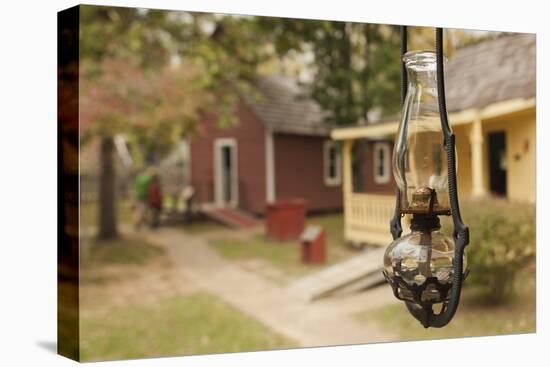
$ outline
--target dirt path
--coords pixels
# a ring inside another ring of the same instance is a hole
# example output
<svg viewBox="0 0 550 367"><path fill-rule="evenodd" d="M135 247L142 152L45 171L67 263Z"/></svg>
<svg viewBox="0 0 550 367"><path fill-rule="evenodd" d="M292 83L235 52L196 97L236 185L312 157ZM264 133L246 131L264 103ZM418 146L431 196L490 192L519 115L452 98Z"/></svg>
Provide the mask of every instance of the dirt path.
<svg viewBox="0 0 550 367"><path fill-rule="evenodd" d="M303 346L312 346L365 343L398 340L395 336L373 325L366 325L353 320L349 314L391 302L386 289L379 289L361 294L307 303L289 293L286 289L256 274L246 270L224 259L208 246L207 241L203 236L189 235L180 230L167 228L144 234L147 240L166 248L175 267L176 274L192 282L199 288L211 292L246 313L262 322L273 330L291 338Z"/></svg>

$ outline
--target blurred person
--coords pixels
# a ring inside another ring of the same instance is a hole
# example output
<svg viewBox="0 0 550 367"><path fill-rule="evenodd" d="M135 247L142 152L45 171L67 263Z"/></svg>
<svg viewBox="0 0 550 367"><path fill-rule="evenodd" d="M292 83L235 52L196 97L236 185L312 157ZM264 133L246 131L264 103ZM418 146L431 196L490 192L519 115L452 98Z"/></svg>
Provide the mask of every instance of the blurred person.
<svg viewBox="0 0 550 367"><path fill-rule="evenodd" d="M161 187L160 178L158 174L154 174L151 179L148 188L148 208L149 206L151 217L150 215L151 220L150 224L152 228L157 228L160 224L160 216L162 208L162 194Z"/></svg>
<svg viewBox="0 0 550 367"><path fill-rule="evenodd" d="M148 220L149 208L148 206L149 188L152 178L151 174L146 170L137 175L134 181L134 227L136 230L141 228Z"/></svg>
<svg viewBox="0 0 550 367"><path fill-rule="evenodd" d="M184 209L184 218L186 221L190 221L193 217L193 202L195 195L195 190L193 186L189 185L188 185L183 188L183 189L180 196L184 203L185 208Z"/></svg>

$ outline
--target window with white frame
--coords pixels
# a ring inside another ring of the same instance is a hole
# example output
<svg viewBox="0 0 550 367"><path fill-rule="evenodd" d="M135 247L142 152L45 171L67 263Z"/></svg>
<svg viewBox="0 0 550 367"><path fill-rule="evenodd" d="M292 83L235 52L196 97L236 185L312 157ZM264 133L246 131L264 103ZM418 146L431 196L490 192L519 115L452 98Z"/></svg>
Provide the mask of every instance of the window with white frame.
<svg viewBox="0 0 550 367"><path fill-rule="evenodd" d="M390 179L390 145L386 142L379 142L374 144L373 149L373 168L374 170L373 175L375 183L380 184L388 183Z"/></svg>
<svg viewBox="0 0 550 367"><path fill-rule="evenodd" d="M326 141L323 148L324 158L324 180L326 185L330 186L341 185L341 153L338 145L333 141Z"/></svg>

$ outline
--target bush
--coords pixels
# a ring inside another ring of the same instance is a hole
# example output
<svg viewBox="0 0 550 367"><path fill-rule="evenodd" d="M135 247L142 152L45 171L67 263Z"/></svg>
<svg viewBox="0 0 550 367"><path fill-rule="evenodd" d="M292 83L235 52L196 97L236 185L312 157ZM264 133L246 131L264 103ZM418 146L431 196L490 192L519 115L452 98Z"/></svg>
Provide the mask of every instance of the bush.
<svg viewBox="0 0 550 367"><path fill-rule="evenodd" d="M534 205L514 203L497 199L485 199L464 201L461 206L463 220L470 227L470 243L466 249L469 270L471 270L466 283L479 286L482 291L485 300L492 303L501 303L509 299L514 293L514 286L516 275L529 263L534 260L536 248L536 213ZM452 225L450 221L445 221L443 229L446 233L452 233Z"/></svg>

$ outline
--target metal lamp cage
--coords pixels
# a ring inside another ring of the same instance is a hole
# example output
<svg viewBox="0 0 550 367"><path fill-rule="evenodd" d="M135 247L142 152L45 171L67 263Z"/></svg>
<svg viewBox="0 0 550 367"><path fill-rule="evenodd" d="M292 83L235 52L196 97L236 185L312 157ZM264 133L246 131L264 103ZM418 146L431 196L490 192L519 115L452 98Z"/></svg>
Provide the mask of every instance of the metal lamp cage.
<svg viewBox="0 0 550 367"><path fill-rule="evenodd" d="M456 173L455 137L449 125L445 97L443 43L443 28L436 28L435 32L436 38L436 73L440 120L444 138L443 144L447 155L448 165L448 189L453 225L453 238L455 245L453 261L453 278L451 284L441 284L436 277L430 277L421 285L410 285L398 276L391 278L384 272L385 277L392 287L395 297L404 300L408 310L425 328L432 327L440 328L448 324L453 317L458 307L463 282L467 274L463 274L463 260L464 250L469 242L469 230L462 220L459 207ZM396 194L396 204L394 216L390 222L390 230L394 240L400 237L402 233L401 218L404 214L401 209L401 193L398 187ZM441 309L437 314L433 309L433 303L422 301L421 293L429 286L436 288L442 296L443 302ZM401 71L402 80L401 89L401 102L404 103L408 85L405 63L401 60ZM401 26L401 58L407 51L407 26ZM405 288L411 293L415 302L401 298L399 288Z"/></svg>

